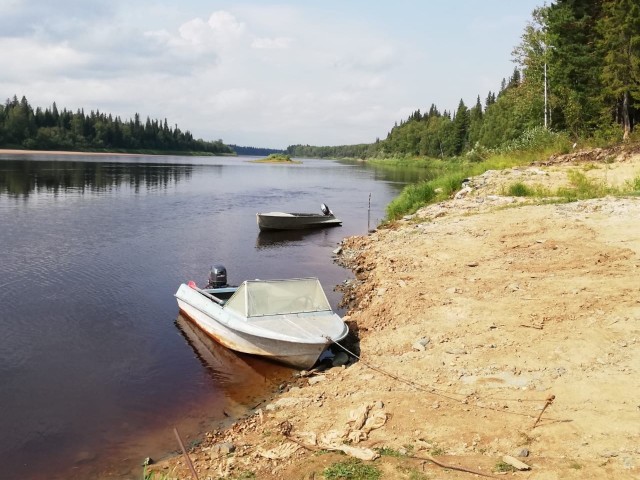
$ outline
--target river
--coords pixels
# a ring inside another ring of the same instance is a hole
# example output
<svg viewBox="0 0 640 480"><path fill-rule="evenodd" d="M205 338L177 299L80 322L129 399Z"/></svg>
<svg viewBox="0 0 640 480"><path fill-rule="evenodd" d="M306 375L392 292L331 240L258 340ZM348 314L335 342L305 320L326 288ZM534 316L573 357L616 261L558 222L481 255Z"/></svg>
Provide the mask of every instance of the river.
<svg viewBox="0 0 640 480"><path fill-rule="evenodd" d="M362 163L304 159L300 165L259 164L250 157L222 157L15 155L0 153L0 420L0 477L21 479L120 478L139 477L145 457L158 458L178 449L172 428L178 428L186 443L197 440L199 433L229 421L272 392L293 373L289 369L236 355L203 341L180 319L174 295L179 283L191 280L204 285L211 264L225 265L231 284L254 278L318 277L334 309L342 296L334 287L353 275L332 261L332 253L345 236L365 234L385 217L384 208L406 183L418 180L421 173L371 167ZM344 222L339 228L265 235L258 232L255 214L262 211L319 211L323 202Z"/></svg>

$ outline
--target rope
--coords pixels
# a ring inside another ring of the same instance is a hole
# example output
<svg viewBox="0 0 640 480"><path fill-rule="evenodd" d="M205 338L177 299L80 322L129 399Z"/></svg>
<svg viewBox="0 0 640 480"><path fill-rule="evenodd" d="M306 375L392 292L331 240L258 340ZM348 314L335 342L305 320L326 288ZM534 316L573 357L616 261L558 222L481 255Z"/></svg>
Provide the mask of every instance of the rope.
<svg viewBox="0 0 640 480"><path fill-rule="evenodd" d="M352 356L369 368L380 373L419 390L456 402L464 404L466 399L470 397L470 395L459 394L437 389L434 387L429 387L421 384L409 379L403 378L391 372L387 371L364 360L339 342L332 342L351 356ZM503 413L531 418L536 418L531 414L500 410L495 407L467 404L475 408L491 410ZM535 402L538 400L503 399L509 401L519 401L517 402L528 401ZM449 395L464 395L464 399L458 399ZM476 396L477 401L482 398Z"/></svg>

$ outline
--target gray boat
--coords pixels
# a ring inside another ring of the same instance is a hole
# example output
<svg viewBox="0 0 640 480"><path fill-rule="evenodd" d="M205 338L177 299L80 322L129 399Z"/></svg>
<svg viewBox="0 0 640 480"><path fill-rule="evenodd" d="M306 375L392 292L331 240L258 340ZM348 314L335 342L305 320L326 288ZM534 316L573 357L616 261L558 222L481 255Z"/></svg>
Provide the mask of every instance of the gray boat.
<svg viewBox="0 0 640 480"><path fill-rule="evenodd" d="M326 204L321 204L321 209L322 213L293 213L277 212L257 213L257 222L258 226L261 231L274 230L286 230L307 229L340 226L343 222L334 216L333 212L328 208Z"/></svg>
<svg viewBox="0 0 640 480"><path fill-rule="evenodd" d="M215 265L211 275L219 282L200 290L193 282L181 284L175 295L181 312L190 319L210 337L226 347L239 352L261 356L300 369L310 369L317 361L322 353L333 343L342 341L348 333L348 328L341 317L332 311L318 278L310 278L279 280L247 280L237 287L226 285L226 268Z"/></svg>

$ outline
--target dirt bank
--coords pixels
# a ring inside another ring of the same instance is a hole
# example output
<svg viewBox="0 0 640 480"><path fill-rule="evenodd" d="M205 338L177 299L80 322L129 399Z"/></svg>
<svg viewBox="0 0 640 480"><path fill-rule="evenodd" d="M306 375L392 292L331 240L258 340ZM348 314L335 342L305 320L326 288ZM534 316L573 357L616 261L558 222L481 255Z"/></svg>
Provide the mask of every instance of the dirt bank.
<svg viewBox="0 0 640 480"><path fill-rule="evenodd" d="M499 478L507 454L527 464L531 469L506 474L525 479L640 479L640 197L608 198L558 204L503 196L507 187L515 182L552 188L568 184L570 169L607 185L621 185L640 176L640 155L616 151L555 158L530 167L491 172L472 179L464 193L369 235L345 239L338 260L353 269L357 279L344 286L348 312L346 319L360 340L349 349L360 355L360 361L294 380L277 400L225 431L209 432L200 446L189 453L200 478L322 479L325 468L356 456L379 456L368 464L376 467L385 479L478 478L471 472L444 469L433 461ZM192 478L182 456L153 466L170 478Z"/></svg>

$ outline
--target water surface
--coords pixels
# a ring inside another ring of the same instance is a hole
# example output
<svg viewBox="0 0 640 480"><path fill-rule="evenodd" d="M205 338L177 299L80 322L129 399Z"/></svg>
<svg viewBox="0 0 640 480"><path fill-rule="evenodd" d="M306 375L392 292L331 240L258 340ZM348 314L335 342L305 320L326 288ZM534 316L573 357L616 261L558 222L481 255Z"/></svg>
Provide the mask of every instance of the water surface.
<svg viewBox="0 0 640 480"><path fill-rule="evenodd" d="M0 458L10 461L1 468L6 478L130 478L145 457L159 457L177 448L172 429L178 427L188 441L269 393L292 372L258 360L242 358L203 342L179 316L174 294L179 284L189 280L204 284L211 264L225 264L231 284L252 278L318 277L335 309L341 297L333 288L352 274L332 262L332 253L343 237L365 233L384 218L384 206L416 175L372 168L365 165L324 160L304 160L302 165L255 164L248 158L133 156L93 157L54 155L0 156L0 433ZM327 203L344 226L314 231L259 234L254 215L259 211L320 211L320 203Z"/></svg>

